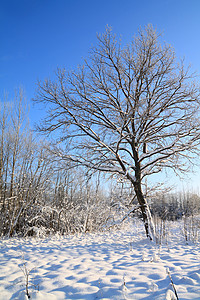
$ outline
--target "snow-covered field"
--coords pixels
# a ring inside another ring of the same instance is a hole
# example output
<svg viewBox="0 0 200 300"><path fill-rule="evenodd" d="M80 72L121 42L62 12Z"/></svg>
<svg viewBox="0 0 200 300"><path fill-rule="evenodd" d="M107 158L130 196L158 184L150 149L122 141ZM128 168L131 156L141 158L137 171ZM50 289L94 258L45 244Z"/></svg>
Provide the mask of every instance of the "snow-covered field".
<svg viewBox="0 0 200 300"><path fill-rule="evenodd" d="M171 280L173 281L179 299L200 299L200 258L199 243L186 245L180 234L180 226L173 227L174 235L170 237L170 242L160 247L148 241L144 236L143 227L140 223L136 223L126 229L102 233L76 235L64 237L52 237L47 239L31 238L25 240L16 238L0 240L0 300L15 299L29 299L25 294L26 281L24 274L29 273L28 278L30 282L28 288L31 299L47 300L56 299L151 299L176 299Z"/></svg>

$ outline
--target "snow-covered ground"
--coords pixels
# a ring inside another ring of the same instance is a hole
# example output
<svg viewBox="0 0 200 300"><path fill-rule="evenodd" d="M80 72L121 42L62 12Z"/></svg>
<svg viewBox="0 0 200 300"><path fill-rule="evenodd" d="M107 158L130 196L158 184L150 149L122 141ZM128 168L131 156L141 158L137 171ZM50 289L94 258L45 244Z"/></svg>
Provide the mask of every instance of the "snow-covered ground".
<svg viewBox="0 0 200 300"><path fill-rule="evenodd" d="M171 281L173 281L179 299L200 299L200 259L199 242L187 245L180 234L180 225L173 226L174 233L167 244L160 246L150 242L145 238L142 225L138 221L126 229L101 233L76 235L64 237L52 237L47 239L31 238L25 240L16 238L0 240L0 300L15 299L29 299L25 294L26 279L24 274L29 273L29 291L31 299L47 300L56 299L149 299L177 299Z"/></svg>

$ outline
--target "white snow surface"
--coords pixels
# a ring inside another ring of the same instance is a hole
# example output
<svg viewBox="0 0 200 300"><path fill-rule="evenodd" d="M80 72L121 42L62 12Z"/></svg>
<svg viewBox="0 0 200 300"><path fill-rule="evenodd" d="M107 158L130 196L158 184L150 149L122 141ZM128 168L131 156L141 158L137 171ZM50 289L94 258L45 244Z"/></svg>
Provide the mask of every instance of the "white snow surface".
<svg viewBox="0 0 200 300"><path fill-rule="evenodd" d="M157 299L177 299L170 279L171 275L179 299L200 299L200 259L199 242L187 245L181 237L178 224L174 228L174 235L167 244L159 246L145 238L142 224L138 221L124 229L100 233L72 235L63 237L57 236L46 238L29 238L25 239L13 238L0 240L0 300L13 299L28 299L25 292L25 277L22 270L29 272L29 289L30 299L44 300L71 299Z"/></svg>

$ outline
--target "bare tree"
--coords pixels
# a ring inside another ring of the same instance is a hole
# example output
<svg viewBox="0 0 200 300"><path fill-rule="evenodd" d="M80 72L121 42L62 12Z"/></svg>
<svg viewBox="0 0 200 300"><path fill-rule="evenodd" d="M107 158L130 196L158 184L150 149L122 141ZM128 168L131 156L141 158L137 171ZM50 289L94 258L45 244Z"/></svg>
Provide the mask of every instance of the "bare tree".
<svg viewBox="0 0 200 300"><path fill-rule="evenodd" d="M76 165L83 165L92 170L102 171L122 177L126 180L130 181L133 187L141 210L147 236L151 239L153 238L153 225L145 196L142 187L143 180L148 176L160 172L164 168L169 168L176 172L185 172L194 158L199 152L200 131L199 110L199 90L194 81L189 69L184 67L183 62L178 63L173 50L169 45L159 42L159 36L150 24L143 30L139 30L137 35L131 43L124 48L108 27L104 34L98 36L98 45L92 48L88 59L74 71L68 72L64 70L57 70L55 81L47 80L39 85L36 101L42 102L49 105L48 115L40 127L41 130L48 134L59 130L60 141L68 143L68 149L66 153L60 150L59 155L64 159L68 159Z"/></svg>

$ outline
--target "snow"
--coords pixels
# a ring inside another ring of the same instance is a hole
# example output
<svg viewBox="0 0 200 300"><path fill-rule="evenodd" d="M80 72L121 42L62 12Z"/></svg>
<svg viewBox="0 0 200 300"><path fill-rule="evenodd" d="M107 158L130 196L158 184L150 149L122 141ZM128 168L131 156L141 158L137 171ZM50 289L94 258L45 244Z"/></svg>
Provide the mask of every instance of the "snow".
<svg viewBox="0 0 200 300"><path fill-rule="evenodd" d="M124 229L109 232L64 236L57 236L46 238L28 238L24 239L14 238L0 240L0 300L11 299L28 299L25 293L25 278L24 273L29 273L29 289L30 299L44 300L75 299L157 299L177 299L170 278L171 277L179 299L200 299L200 259L199 242L186 244L180 234L180 227L178 223L173 223L174 236L172 233L169 243L159 246L145 239L143 225L138 221Z"/></svg>

